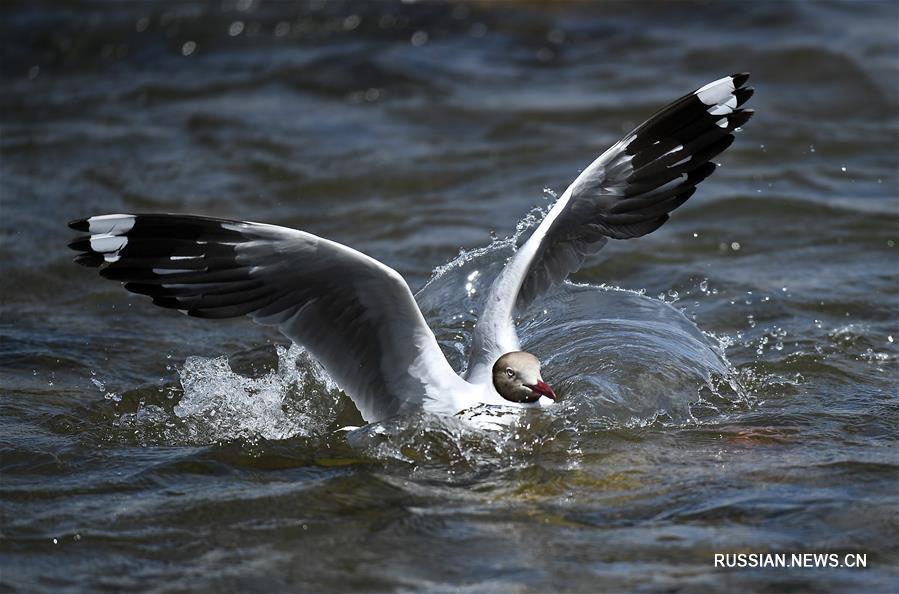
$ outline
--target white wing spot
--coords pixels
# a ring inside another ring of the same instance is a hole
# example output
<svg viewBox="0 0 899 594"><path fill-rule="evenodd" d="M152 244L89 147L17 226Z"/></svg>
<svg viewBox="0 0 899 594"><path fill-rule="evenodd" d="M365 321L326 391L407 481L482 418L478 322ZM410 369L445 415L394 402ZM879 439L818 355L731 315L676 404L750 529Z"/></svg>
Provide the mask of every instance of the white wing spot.
<svg viewBox="0 0 899 594"><path fill-rule="evenodd" d="M728 76L718 80L711 82L697 90L695 94L704 105L715 106L720 105L735 89L732 77Z"/></svg>
<svg viewBox="0 0 899 594"><path fill-rule="evenodd" d="M91 237L90 242L91 248L94 252L106 254L111 253L117 253L123 249L128 243L127 237L107 234L99 234Z"/></svg>
<svg viewBox="0 0 899 594"><path fill-rule="evenodd" d="M134 227L135 220L135 216L128 214L112 214L108 215L95 216L88 219L89 229L90 234L111 234L115 235L124 234Z"/></svg>

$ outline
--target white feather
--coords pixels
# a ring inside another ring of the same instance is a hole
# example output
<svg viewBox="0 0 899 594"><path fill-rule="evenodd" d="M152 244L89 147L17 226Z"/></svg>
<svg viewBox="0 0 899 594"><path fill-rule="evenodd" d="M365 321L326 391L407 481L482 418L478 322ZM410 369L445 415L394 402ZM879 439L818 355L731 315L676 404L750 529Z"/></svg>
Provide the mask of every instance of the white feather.
<svg viewBox="0 0 899 594"><path fill-rule="evenodd" d="M732 77L729 76L707 84L696 91L695 94L702 103L711 106L715 106L723 103L727 98L735 89Z"/></svg>
<svg viewBox="0 0 899 594"><path fill-rule="evenodd" d="M103 234L93 235L90 239L91 249L97 253L110 254L114 254L120 251L127 245L128 241L127 237L108 234Z"/></svg>
<svg viewBox="0 0 899 594"><path fill-rule="evenodd" d="M135 218L133 215L125 214L112 214L108 215L95 216L88 219L90 234L107 234L118 235L127 233L134 226Z"/></svg>

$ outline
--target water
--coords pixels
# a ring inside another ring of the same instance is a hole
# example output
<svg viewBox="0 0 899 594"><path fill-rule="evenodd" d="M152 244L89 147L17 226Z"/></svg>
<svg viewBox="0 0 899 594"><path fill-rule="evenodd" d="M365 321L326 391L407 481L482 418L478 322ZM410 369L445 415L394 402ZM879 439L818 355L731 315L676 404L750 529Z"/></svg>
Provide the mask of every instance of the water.
<svg viewBox="0 0 899 594"><path fill-rule="evenodd" d="M897 506L897 258L899 10L895 3L500 4L274 3L227 0L221 3L103 4L80 2L3 6L0 115L0 223L5 251L0 312L1 584L9 591L741 591L894 592L899 578ZM565 399L551 413L527 415L507 431L476 431L461 421L417 416L341 432L362 422L350 403L300 348L245 320L206 322L163 311L70 263L68 219L104 212L190 212L292 225L360 248L404 273L453 365L464 366L474 315L492 275L510 253L511 243L594 156L665 102L705 82L742 69L753 71L755 118L721 159L723 166L662 230L637 241L612 243L564 288L522 316L522 342L545 361L544 375ZM867 569L714 568L713 554L741 552L867 553Z"/></svg>

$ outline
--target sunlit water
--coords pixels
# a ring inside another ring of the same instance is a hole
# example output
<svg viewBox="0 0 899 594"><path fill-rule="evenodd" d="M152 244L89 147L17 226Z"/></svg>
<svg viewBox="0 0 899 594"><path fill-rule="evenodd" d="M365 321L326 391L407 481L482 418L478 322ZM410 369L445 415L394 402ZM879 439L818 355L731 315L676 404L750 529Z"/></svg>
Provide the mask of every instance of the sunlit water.
<svg viewBox="0 0 899 594"><path fill-rule="evenodd" d="M0 585L14 591L722 591L895 592L897 580L897 284L897 18L895 3L631 4L440 4L223 2L208 5L3 7L0 68L0 229L6 249L0 310L0 471ZM523 345L544 361L543 373L563 399L549 410L522 414L512 426L489 430L459 418L410 416L365 426L350 402L302 348L245 320L209 322L162 311L69 262L67 219L103 212L189 212L288 224L355 246L402 271L454 368L464 370L474 323L491 280L565 186L596 154L663 103L708 80L739 70L752 70L757 115L722 158L723 166L660 231L634 242L613 242L568 283L524 313L518 322ZM868 569L715 569L714 552L867 552Z"/></svg>

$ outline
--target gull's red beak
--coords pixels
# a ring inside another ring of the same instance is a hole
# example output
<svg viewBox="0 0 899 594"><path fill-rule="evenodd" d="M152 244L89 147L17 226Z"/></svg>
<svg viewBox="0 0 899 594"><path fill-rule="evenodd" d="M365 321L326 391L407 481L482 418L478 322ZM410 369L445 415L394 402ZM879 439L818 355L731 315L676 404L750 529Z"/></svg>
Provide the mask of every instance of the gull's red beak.
<svg viewBox="0 0 899 594"><path fill-rule="evenodd" d="M538 381L536 385L528 385L527 387L531 389L533 392L547 397L554 401L557 399L556 395L552 389L549 385L542 381Z"/></svg>

